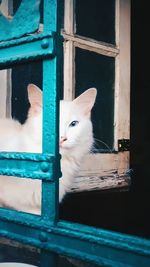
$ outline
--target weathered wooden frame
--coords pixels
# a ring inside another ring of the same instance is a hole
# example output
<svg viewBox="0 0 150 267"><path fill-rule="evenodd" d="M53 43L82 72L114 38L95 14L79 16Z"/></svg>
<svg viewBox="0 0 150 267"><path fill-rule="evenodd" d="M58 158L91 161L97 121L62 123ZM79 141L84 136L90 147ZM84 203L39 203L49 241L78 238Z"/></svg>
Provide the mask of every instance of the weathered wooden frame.
<svg viewBox="0 0 150 267"><path fill-rule="evenodd" d="M0 76L1 86L3 89L1 93L0 104L0 118L10 117L11 115L11 82L10 84L11 70L9 69L5 70L0 70ZM1 10L5 16L8 16L8 8L9 10L8 0L4 1L6 2L2 2L1 6Z"/></svg>
<svg viewBox="0 0 150 267"><path fill-rule="evenodd" d="M130 180L129 171L130 167L129 162L129 151L118 152L118 140L126 139L130 139L130 64L130 0L116 0L116 45L112 45L107 43L99 42L95 40L74 34L75 25L74 2L73 0L65 0L65 14L64 29L62 33L64 40L64 100L73 100L75 93L75 59L75 47L79 47L102 55L114 57L115 59L115 94L114 117L114 146L115 152L109 153L100 153L93 155L89 155L84 161L80 175L75 179L73 189L72 187L71 192L76 192L117 188L128 188L130 184Z"/></svg>
<svg viewBox="0 0 150 267"><path fill-rule="evenodd" d="M75 47L79 47L100 54L116 58L115 93L114 128L114 148L117 153L97 154L88 156L83 164L81 172L75 181L71 192L80 192L86 190L86 191L116 188L128 188L130 182L129 171L130 167L129 162L129 151L119 152L118 154L118 139L130 139L129 125L130 123L130 0L116 0L116 46L104 43L88 38L74 34L75 23L74 8L74 0L65 0L65 12L64 29L62 32L64 39L64 100L72 100L75 95L75 68L74 64L75 52ZM0 117L9 117L11 112L11 93L10 86L7 85L10 80L10 71L3 70L1 72L3 88L8 88L2 91L4 92L0 101ZM6 6L3 6L5 14L7 14ZM82 181L84 177L84 186L82 186Z"/></svg>

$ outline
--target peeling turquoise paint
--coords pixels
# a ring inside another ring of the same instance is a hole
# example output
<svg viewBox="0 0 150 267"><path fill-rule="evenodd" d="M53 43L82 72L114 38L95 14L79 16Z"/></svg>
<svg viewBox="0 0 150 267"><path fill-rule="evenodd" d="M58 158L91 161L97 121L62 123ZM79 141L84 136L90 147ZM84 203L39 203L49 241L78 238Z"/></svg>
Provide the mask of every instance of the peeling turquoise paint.
<svg viewBox="0 0 150 267"><path fill-rule="evenodd" d="M37 154L17 153L4 153L4 152L0 154L0 174L3 175L7 175L19 177L25 177L35 179L48 180L52 180L53 178L52 172L55 159L53 155L47 154Z"/></svg>
<svg viewBox="0 0 150 267"><path fill-rule="evenodd" d="M31 1L26 0L22 0L21 4L18 9L16 13L13 17L13 18L9 20L5 17L1 11L0 12L0 41L4 41L9 40L15 38L20 38L21 36L33 33L38 30L40 21L40 14L39 10L40 0L29 0Z"/></svg>
<svg viewBox="0 0 150 267"><path fill-rule="evenodd" d="M53 57L55 53L54 50L54 38L55 40L54 34L50 33L48 34L50 35L41 34L33 36L23 37L24 38L9 41L0 44L0 67L3 68L8 65L11 65L15 63L25 62L33 60L37 60L42 59ZM16 51L16 47L17 45L17 49Z"/></svg>
<svg viewBox="0 0 150 267"><path fill-rule="evenodd" d="M0 21L0 64L1 68L8 67L15 64L41 59L43 62L43 100L44 104L43 113L43 154L19 153L0 153L0 174L14 176L23 177L42 180L42 215L40 216L15 211L6 209L0 209L0 236L16 240L25 244L30 244L45 250L45 256L49 251L62 254L67 256L81 259L90 262L96 263L101 266L122 267L146 267L150 266L150 241L144 239L95 228L62 221L58 221L58 177L60 177L60 158L58 148L58 139L59 89L62 84L60 83L59 76L61 62L62 44L62 39L60 35L59 22L59 0L44 0L44 32L36 34L40 22L39 7L40 1L34 0L29 1L23 0L20 6L12 21L8 22L6 18L1 14ZM41 266L45 267L46 258L42 261ZM55 259L53 262L53 257L50 257L54 267L55 265ZM28 14L28 18L26 21L26 14ZM33 34L28 37L29 32ZM19 28L16 27L19 22Z"/></svg>

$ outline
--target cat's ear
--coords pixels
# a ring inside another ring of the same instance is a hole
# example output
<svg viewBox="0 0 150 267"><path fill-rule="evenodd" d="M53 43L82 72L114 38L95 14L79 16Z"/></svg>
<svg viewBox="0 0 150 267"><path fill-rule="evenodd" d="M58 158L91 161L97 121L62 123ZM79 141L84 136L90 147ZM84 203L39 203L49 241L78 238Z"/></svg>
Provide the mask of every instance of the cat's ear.
<svg viewBox="0 0 150 267"><path fill-rule="evenodd" d="M28 93L28 97L30 105L29 114L30 116L34 116L38 115L41 111L42 107L42 90L41 92L40 88L33 84L29 84L27 88Z"/></svg>
<svg viewBox="0 0 150 267"><path fill-rule="evenodd" d="M85 115L90 116L90 113L94 105L96 98L97 93L97 89L95 88L90 88L87 90L75 99L73 101L74 104L78 106L78 107L84 114Z"/></svg>

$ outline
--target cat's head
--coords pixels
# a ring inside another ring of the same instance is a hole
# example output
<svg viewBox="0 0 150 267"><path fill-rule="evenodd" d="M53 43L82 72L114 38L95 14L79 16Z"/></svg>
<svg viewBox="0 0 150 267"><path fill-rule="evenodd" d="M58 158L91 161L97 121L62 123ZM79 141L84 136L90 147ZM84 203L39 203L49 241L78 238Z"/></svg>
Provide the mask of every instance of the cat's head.
<svg viewBox="0 0 150 267"><path fill-rule="evenodd" d="M62 154L66 154L71 152L72 151L78 154L82 154L83 155L87 153L90 150L93 143L93 133L91 119L91 112L92 108L94 105L96 97L97 91L95 88L90 88L83 93L72 101L63 101L65 100L60 101L60 153Z"/></svg>
<svg viewBox="0 0 150 267"><path fill-rule="evenodd" d="M91 111L93 106L95 102L97 91L95 88L90 88L83 93L72 101L63 101L65 100L60 101L60 121L59 125L60 131L59 136L60 134L60 153L63 154L71 153L71 151L80 150L85 151L85 153L90 150L93 143L93 135L91 119L90 120L91 115ZM29 84L27 90L28 88L28 98L30 103L30 107L27 122L30 128L34 129L33 131L29 129L30 135L32 134L36 142L42 147L42 92L37 86L33 84Z"/></svg>

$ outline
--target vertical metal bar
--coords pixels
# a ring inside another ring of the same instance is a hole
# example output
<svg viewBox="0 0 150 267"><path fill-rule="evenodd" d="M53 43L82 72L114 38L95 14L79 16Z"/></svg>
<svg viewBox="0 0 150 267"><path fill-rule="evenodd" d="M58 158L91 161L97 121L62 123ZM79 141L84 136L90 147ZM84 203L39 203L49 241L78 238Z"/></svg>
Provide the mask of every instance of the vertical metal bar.
<svg viewBox="0 0 150 267"><path fill-rule="evenodd" d="M44 32L55 31L57 30L57 7L58 1L56 0L44 0Z"/></svg>
<svg viewBox="0 0 150 267"><path fill-rule="evenodd" d="M56 81L57 77L56 64L56 57L51 60L45 60L43 63L43 104L44 102L43 109L43 153L49 153L53 154L57 159L58 155L58 117L58 105L57 94ZM53 182L42 182L42 215L51 221L51 223L55 222L57 217L58 203L57 199L58 191L58 175L56 164L53 170L53 178L56 180Z"/></svg>
<svg viewBox="0 0 150 267"><path fill-rule="evenodd" d="M50 60L44 60L43 65L43 131L43 152L46 153L50 153L54 155L58 153L56 144L57 142L58 137L57 126L57 112L58 108L57 106L56 77L56 56L54 59Z"/></svg>
<svg viewBox="0 0 150 267"><path fill-rule="evenodd" d="M58 138L59 130L58 126L59 120L58 87L59 70L58 69L58 54L52 59L44 60L43 65L43 104L44 102L43 109L43 153L49 153L53 154L55 158L55 162L53 170L53 174L54 182L42 182L42 216L46 219L52 224L56 222L58 218L58 187L59 165L59 161ZM58 31L57 18L58 14L57 5L57 0L44 0L44 31L48 32L51 31ZM57 41L57 37L55 37L56 54L57 53L58 47Z"/></svg>

